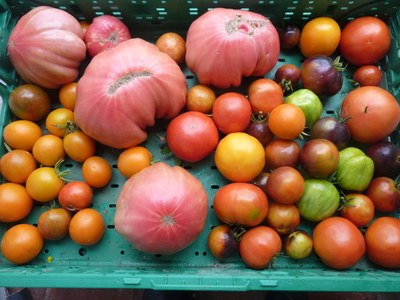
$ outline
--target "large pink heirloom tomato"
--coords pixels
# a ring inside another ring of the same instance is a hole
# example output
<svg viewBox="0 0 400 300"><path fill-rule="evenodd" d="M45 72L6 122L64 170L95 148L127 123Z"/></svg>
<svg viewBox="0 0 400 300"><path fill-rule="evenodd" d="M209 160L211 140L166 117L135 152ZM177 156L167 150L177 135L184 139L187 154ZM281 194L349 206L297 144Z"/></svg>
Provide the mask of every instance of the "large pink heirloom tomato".
<svg viewBox="0 0 400 300"><path fill-rule="evenodd" d="M276 64L280 53L280 45L279 36L275 27L265 16L252 12L243 10L216 8L206 12L191 24L188 31L186 41L187 50L186 55L186 63L190 71L196 74L201 84L206 85L213 85L220 88L227 88L231 86L239 86L243 76L262 76L271 71Z"/></svg>
<svg viewBox="0 0 400 300"><path fill-rule="evenodd" d="M175 117L185 105L186 101L187 85L185 76L174 60L166 54L159 51L155 45L138 38L123 42L113 49L99 53L92 59L78 83L76 92L75 119L76 123L86 134L103 144L115 148L127 148L135 146L146 140L147 136L146 128L154 125L157 118L169 119Z"/></svg>
<svg viewBox="0 0 400 300"><path fill-rule="evenodd" d="M171 255L185 248L194 242L197 237L204 228L208 211L208 196L201 182L186 170L179 166L172 167L162 162L158 162L144 169L127 180L124 184L117 200L114 221L116 231L120 234L138 250L151 254Z"/></svg>
<svg viewBox="0 0 400 300"><path fill-rule="evenodd" d="M46 6L40 6L31 10L20 19L14 28L9 38L7 48L11 62L23 80L29 83L34 83L45 88L56 89L67 83L74 81L78 75L78 68L81 63L86 57L86 46L83 40L83 32L79 22L71 15L63 10Z"/></svg>

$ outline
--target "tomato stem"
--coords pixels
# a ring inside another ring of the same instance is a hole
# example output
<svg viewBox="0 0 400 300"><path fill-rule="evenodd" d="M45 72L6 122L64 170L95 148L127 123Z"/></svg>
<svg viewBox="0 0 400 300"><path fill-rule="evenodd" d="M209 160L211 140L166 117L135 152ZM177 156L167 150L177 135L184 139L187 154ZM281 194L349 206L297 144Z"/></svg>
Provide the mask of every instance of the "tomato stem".
<svg viewBox="0 0 400 300"><path fill-rule="evenodd" d="M60 167L63 162L66 159L62 158L55 164L54 169L57 175L61 180L66 181L72 181L74 180L66 179L64 176L68 175L72 172L68 169L63 171L60 171Z"/></svg>
<svg viewBox="0 0 400 300"><path fill-rule="evenodd" d="M4 141L4 145L7 151L7 152L11 152L12 150L12 148L5 142Z"/></svg>

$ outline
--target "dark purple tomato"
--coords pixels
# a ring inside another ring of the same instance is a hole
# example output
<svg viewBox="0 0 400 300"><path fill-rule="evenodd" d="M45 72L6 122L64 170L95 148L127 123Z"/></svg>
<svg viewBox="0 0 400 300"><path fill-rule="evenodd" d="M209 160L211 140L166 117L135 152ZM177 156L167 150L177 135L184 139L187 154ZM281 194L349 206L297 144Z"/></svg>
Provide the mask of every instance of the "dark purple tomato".
<svg viewBox="0 0 400 300"><path fill-rule="evenodd" d="M381 141L373 144L367 149L366 154L368 156L373 160L375 168L374 169L374 176L379 177L384 176L392 178L400 174L400 147L392 142L386 141Z"/></svg>
<svg viewBox="0 0 400 300"><path fill-rule="evenodd" d="M330 141L335 144L338 150L343 150L348 143L350 139L350 132L345 122L339 120L333 117L322 117L314 123L310 131L310 138L313 139L321 138L326 139Z"/></svg>
<svg viewBox="0 0 400 300"><path fill-rule="evenodd" d="M312 91L319 96L332 96L336 94L341 90L343 83L343 70L342 63L340 63L338 58L334 61L329 57L325 55L312 55L305 60L302 65L300 69L300 75L304 88Z"/></svg>
<svg viewBox="0 0 400 300"><path fill-rule="evenodd" d="M214 256L220 259L225 259L233 255L238 252L239 248L239 242L232 229L225 225L220 225L213 228L210 233L208 237L208 245L210 250Z"/></svg>
<svg viewBox="0 0 400 300"><path fill-rule="evenodd" d="M282 88L283 92L293 91L293 88L297 85L300 80L300 70L294 65L290 64L286 64L278 68L275 74L274 81L279 84Z"/></svg>
<svg viewBox="0 0 400 300"><path fill-rule="evenodd" d="M300 41L301 33L300 29L297 26L293 25L286 25L280 33L279 35L281 48L285 49L289 49L293 48L298 45L299 41Z"/></svg>
<svg viewBox="0 0 400 300"><path fill-rule="evenodd" d="M268 144L273 140L275 136L274 135L269 128L267 121L263 120L261 121L255 121L251 122L246 130L246 133L256 138L264 147Z"/></svg>
<svg viewBox="0 0 400 300"><path fill-rule="evenodd" d="M268 172L261 172L260 174L255 177L252 181L252 183L262 189L264 193L268 196L267 189L267 183L270 173Z"/></svg>

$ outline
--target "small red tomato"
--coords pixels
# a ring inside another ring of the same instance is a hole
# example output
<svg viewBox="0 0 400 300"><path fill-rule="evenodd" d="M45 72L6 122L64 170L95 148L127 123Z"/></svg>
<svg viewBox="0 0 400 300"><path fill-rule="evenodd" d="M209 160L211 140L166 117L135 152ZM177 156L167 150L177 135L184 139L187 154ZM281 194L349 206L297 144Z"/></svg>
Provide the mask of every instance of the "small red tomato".
<svg viewBox="0 0 400 300"><path fill-rule="evenodd" d="M340 216L341 216L349 220L357 226L357 227L361 227L367 225L373 218L375 211L374 203L372 201L369 197L363 194L354 193L346 195L346 204L340 211Z"/></svg>
<svg viewBox="0 0 400 300"><path fill-rule="evenodd" d="M366 189L365 193L372 201L376 210L387 212L393 211L400 207L400 191L394 180L388 177L377 177L372 180Z"/></svg>
<svg viewBox="0 0 400 300"><path fill-rule="evenodd" d="M364 86L379 86L382 80L382 72L377 66L373 65L364 65L366 66L362 66L356 70L353 76L353 80L355 81L355 85Z"/></svg>
<svg viewBox="0 0 400 300"><path fill-rule="evenodd" d="M83 181L73 181L66 184L60 191L58 198L60 205L64 208L68 210L73 212L81 210L88 207L92 201L93 197L93 191L90 185Z"/></svg>
<svg viewBox="0 0 400 300"><path fill-rule="evenodd" d="M284 235L292 233L296 230L300 223L300 214L297 208L294 204L284 204L276 202L271 202L269 206L268 214L263 223L275 230L279 235Z"/></svg>

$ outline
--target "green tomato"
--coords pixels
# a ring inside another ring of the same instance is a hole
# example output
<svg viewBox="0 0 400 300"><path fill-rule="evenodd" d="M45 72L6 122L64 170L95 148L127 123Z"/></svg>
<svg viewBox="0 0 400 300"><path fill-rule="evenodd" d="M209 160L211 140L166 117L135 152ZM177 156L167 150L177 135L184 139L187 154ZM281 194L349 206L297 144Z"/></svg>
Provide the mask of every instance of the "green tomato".
<svg viewBox="0 0 400 300"><path fill-rule="evenodd" d="M374 170L374 164L372 159L367 156L363 151L357 148L353 147L349 147L344 149L339 152L340 158L339 164L336 171L336 179L340 188L347 190L362 191L366 189L371 181L373 176Z"/></svg>
<svg viewBox="0 0 400 300"><path fill-rule="evenodd" d="M316 122L322 115L323 106L319 98L315 93L308 89L299 89L291 94L285 98L284 103L291 103L299 107L304 112L306 119L306 126L309 126Z"/></svg>
<svg viewBox="0 0 400 300"><path fill-rule="evenodd" d="M305 180L304 191L302 197L294 203L298 209L301 216L307 220L317 222L327 218L333 215L337 210L339 206L340 202L340 195L336 187L330 182L324 179L319 179L311 178Z"/></svg>

